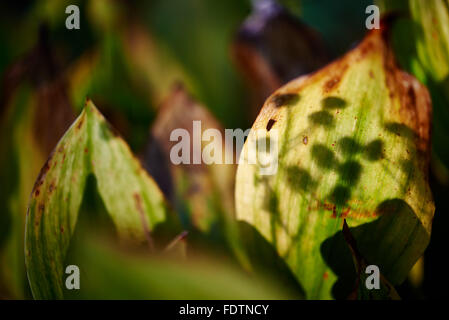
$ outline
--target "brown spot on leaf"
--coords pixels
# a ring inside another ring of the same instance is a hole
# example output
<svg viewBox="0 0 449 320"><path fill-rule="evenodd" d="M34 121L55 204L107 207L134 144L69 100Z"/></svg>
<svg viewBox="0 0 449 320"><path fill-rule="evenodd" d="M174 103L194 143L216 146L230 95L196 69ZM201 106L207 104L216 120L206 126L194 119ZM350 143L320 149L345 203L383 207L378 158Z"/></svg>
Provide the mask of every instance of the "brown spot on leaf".
<svg viewBox="0 0 449 320"><path fill-rule="evenodd" d="M384 212L370 211L363 211L354 209L349 205L342 208L340 215L337 215L337 208L335 204L329 202L316 199L316 202L313 202L308 208L309 211L321 210L323 209L327 211L331 211L331 218L350 218L355 220L362 219L369 217L375 217L380 216ZM357 206L358 200L351 200L347 201Z"/></svg>
<svg viewBox="0 0 449 320"><path fill-rule="evenodd" d="M335 89L338 84L340 81L341 80L339 76L336 76L326 82L324 85L324 90L327 94L328 93L334 89Z"/></svg>
<svg viewBox="0 0 449 320"><path fill-rule="evenodd" d="M50 183L49 188L48 190L50 194L52 193L55 188L55 182L54 180Z"/></svg>
<svg viewBox="0 0 449 320"><path fill-rule="evenodd" d="M44 182L45 177L49 169L50 169L51 161L53 157L53 152L52 152L44 165L41 170L39 174L33 187L34 192L35 196L38 196L40 193L40 187Z"/></svg>
<svg viewBox="0 0 449 320"><path fill-rule="evenodd" d="M145 213L142 204L142 199L140 194L136 192L136 193L133 194L134 200L135 198L136 206L137 210L141 218L141 220L144 232L150 251L154 251L154 246L150 231L147 222Z"/></svg>
<svg viewBox="0 0 449 320"><path fill-rule="evenodd" d="M271 103L277 108L286 105L290 105L298 101L299 97L299 95L295 93L286 93L282 94L278 94L274 95L271 99Z"/></svg>
<svg viewBox="0 0 449 320"><path fill-rule="evenodd" d="M303 144L306 145L308 144L308 138L309 137L305 136L303 138Z"/></svg>
<svg viewBox="0 0 449 320"><path fill-rule="evenodd" d="M79 120L79 121L76 127L77 130L80 130L84 122L85 117L81 117Z"/></svg>
<svg viewBox="0 0 449 320"><path fill-rule="evenodd" d="M43 212L44 214L45 207L43 203L39 203L37 207L37 213L35 219L35 225L38 226L41 219Z"/></svg>
<svg viewBox="0 0 449 320"><path fill-rule="evenodd" d="M276 120L272 119L270 119L267 124L266 129L268 131L270 131L273 126L276 122Z"/></svg>
<svg viewBox="0 0 449 320"><path fill-rule="evenodd" d="M350 208L348 207L346 208L342 211L341 218L345 219L348 215L350 212Z"/></svg>

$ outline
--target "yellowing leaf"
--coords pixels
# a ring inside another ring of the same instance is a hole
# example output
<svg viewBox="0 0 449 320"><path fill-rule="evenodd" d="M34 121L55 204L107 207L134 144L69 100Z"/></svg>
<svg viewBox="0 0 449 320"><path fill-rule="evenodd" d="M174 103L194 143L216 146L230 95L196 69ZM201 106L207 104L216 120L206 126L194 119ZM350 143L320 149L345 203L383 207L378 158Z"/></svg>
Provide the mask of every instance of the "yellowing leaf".
<svg viewBox="0 0 449 320"><path fill-rule="evenodd" d="M145 161L150 172L156 179L169 200L176 206L184 221L198 229L207 232L214 228L219 228L218 224L233 216L233 205L234 199L233 194L235 171L235 165L224 163L225 158L232 156L230 148L225 145L224 130L214 116L203 106L190 97L182 86L177 86L160 107L160 111L151 129L151 138L145 156ZM182 142L188 144L190 152L189 163L174 164L170 158L174 147ZM193 152L198 152L199 156L204 156L206 147L213 147L220 152L219 163L205 164L203 159L197 163L193 163ZM204 132L209 129L218 130L221 135L219 141L214 137L208 142L203 140L199 141L195 139L201 139ZM171 134L176 129L186 130L188 134L188 140L172 141ZM198 132L194 132L194 121L199 127ZM200 150L194 150L197 142Z"/></svg>
<svg viewBox="0 0 449 320"><path fill-rule="evenodd" d="M447 169L449 165L449 150L447 146L449 142L449 132L446 125L449 120L449 0L441 0L423 1L417 0L397 1L393 0L387 1L379 1L384 10L401 12L401 18L396 21L392 30L392 38L395 52L401 65L427 86L431 94L434 111L432 129L432 137L433 163L438 164L433 167L436 176L442 183L447 184ZM440 162L444 164L446 168L442 168Z"/></svg>
<svg viewBox="0 0 449 320"><path fill-rule="evenodd" d="M279 255L287 262L309 299L338 297L347 298L355 279L355 272L350 253L341 232L345 217L361 253L370 264L378 265L382 274L394 285L402 282L415 262L424 252L430 237L434 206L427 180L429 152L431 105L427 90L413 77L398 69L390 48L386 41L386 28L369 33L360 45L340 59L311 75L292 81L274 93L266 102L253 126L242 153L237 175L236 190L236 203L237 217L251 225L276 248ZM273 175L260 175L261 165L248 163L248 154L253 154L257 130L265 130L266 138L273 139L278 132L278 171Z"/></svg>
<svg viewBox="0 0 449 320"><path fill-rule="evenodd" d="M64 259L69 246L71 237L74 231L88 175L93 174L97 182L98 190L109 213L120 237L132 241L142 242L149 241L149 230L165 219L167 207L161 191L134 157L125 142L115 133L92 103L88 101L83 111L58 144L42 169L33 189L27 214L25 247L27 272L34 298L63 298L63 285Z"/></svg>

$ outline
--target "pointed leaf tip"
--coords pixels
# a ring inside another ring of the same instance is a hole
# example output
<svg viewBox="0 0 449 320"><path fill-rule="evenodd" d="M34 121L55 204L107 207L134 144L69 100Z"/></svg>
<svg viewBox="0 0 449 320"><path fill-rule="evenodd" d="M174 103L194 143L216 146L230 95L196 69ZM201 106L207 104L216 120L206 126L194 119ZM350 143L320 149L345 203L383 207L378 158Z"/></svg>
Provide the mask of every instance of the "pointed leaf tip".
<svg viewBox="0 0 449 320"><path fill-rule="evenodd" d="M60 141L42 169L36 181L29 203L26 226L26 239L25 246L27 271L30 284L34 297L39 299L60 298L64 297L63 282L63 264L77 220L79 210L83 197L87 176L92 174L96 179L99 193L120 237L129 241L148 242L148 231L153 229L155 225L165 220L168 209L164 198L157 185L142 167L125 142L111 131L111 127L96 108L92 101L88 101L84 109Z"/></svg>

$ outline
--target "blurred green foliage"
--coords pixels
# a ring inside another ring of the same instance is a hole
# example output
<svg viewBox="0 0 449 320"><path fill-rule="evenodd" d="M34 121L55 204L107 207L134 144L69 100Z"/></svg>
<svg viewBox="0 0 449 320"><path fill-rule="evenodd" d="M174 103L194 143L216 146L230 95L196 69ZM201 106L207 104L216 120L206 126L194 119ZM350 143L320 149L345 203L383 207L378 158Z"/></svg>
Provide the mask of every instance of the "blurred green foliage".
<svg viewBox="0 0 449 320"><path fill-rule="evenodd" d="M36 110L53 110L58 109L71 110L71 115L79 114L86 98L90 97L109 121L116 127L136 154L142 154L162 101L168 96L174 83L182 82L192 96L209 110L225 128L249 128L254 121L248 109L250 98L249 90L232 60L230 46L239 25L251 13L251 0L154 0L150 1L58 0L37 1L6 1L0 3L0 72L3 81L0 96L0 179L0 298L31 298L24 268L23 237L26 207L31 190L38 173L53 147L71 122L61 120L57 113L48 112L38 119ZM194 270L185 271L186 282L172 292L162 290L166 283L158 282L160 296L152 295L143 284L135 293L132 284L144 279L150 283L167 275L170 268L177 272L177 266L164 260L158 261L150 273L145 266L152 264L147 260L141 265L132 257L123 258L123 253L96 242L85 251L75 247L70 258L78 254L93 272L89 277L98 280L98 286L91 285L88 297L133 297L182 298L188 291L197 290L194 298L227 298L229 293L240 291L242 298L249 297L265 288L272 288L271 283L260 285L246 279L233 267L223 267L224 279L214 279L213 267L206 266L206 273L216 285L234 281L244 283L244 287L229 285L229 291L223 296L195 283L202 273ZM365 33L365 8L373 1L295 0L281 0L283 4L296 16L321 33L331 57L335 58L354 46ZM431 273L440 264L444 230L436 225L430 247L432 255L426 261L424 282L418 289L407 282L399 289L400 296L413 298L440 296L444 290L437 289L440 280ZM95 183L88 183L81 212L96 225L107 224L94 219L95 213L105 212L104 205L96 192ZM117 283L116 289L123 289L123 295L113 295L106 285L112 278L102 278L94 271L104 274L119 272L126 268L130 268L137 273L128 281L129 274L122 277L130 283ZM228 256L235 264L227 244L203 246L205 235L192 233L189 239L196 251L211 250ZM81 29L68 31L65 27L65 7L69 4L79 5L81 13ZM48 42L54 56L50 64L42 60L31 66L25 63L43 40ZM259 268L263 271L281 269L284 276L274 281L292 282L285 266L272 258ZM448 188L438 177L433 189L442 212L448 206L445 197ZM293 293L275 289L272 293L260 295L261 298L300 297L301 290L293 283ZM92 240L88 237L75 242L76 246ZM88 229L85 223L80 223L77 229ZM102 262L95 271L96 258ZM62 123L62 128L53 128L55 123ZM66 97L59 96L57 92L66 92ZM49 143L43 136L52 136ZM405 41L408 49L414 45ZM40 80L40 74L48 74Z"/></svg>

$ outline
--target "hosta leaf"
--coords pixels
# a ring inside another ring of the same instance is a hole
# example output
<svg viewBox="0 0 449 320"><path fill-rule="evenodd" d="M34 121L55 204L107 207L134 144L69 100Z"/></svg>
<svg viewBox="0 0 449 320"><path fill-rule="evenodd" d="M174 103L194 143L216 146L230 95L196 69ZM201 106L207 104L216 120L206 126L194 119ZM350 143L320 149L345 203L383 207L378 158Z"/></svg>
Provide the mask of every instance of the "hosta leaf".
<svg viewBox="0 0 449 320"><path fill-rule="evenodd" d="M144 242L148 240L150 229L165 219L166 205L162 194L157 186L133 156L129 148L108 124L90 100L88 101L83 111L60 141L42 169L33 189L27 214L25 250L27 271L34 298L63 298L63 280L64 260L77 220L78 212L81 204L87 176L93 174L96 178L98 190L109 213L120 237L131 241Z"/></svg>
<svg viewBox="0 0 449 320"><path fill-rule="evenodd" d="M256 228L276 249L278 253L287 263L306 293L307 298L347 297L355 277L351 256L341 233L343 221L345 217L362 255L372 264L378 265L382 274L394 285L402 282L413 265L425 250L429 240L434 207L427 179L431 105L427 90L411 76L398 69L390 48L386 41L386 29L384 25L381 30L374 30L368 34L361 44L342 58L313 74L293 81L276 91L267 101L253 126L241 156L236 183L236 203L237 217ZM274 175L261 175L261 164L248 164L248 155L254 153L255 140L261 138L257 130L265 133L263 138L275 141L276 132L278 137L278 169Z"/></svg>

